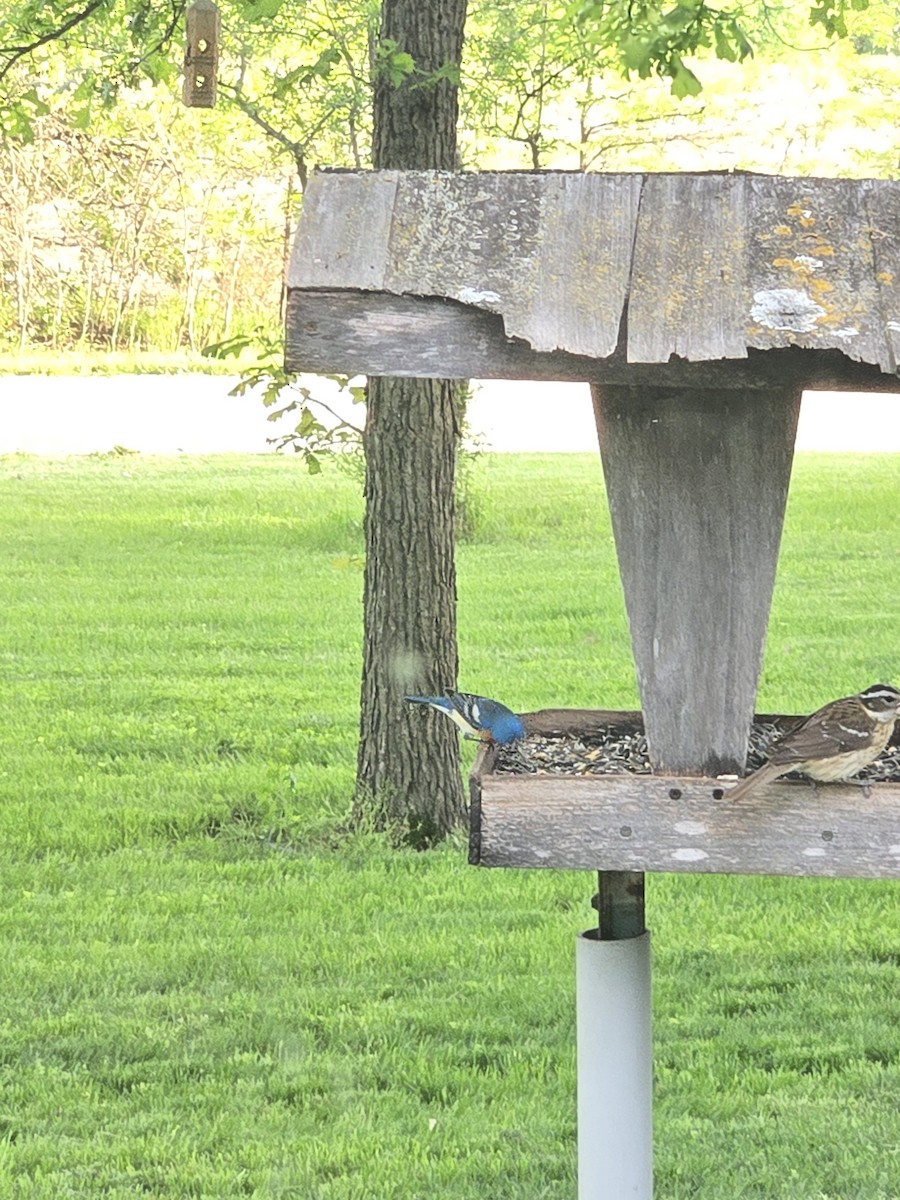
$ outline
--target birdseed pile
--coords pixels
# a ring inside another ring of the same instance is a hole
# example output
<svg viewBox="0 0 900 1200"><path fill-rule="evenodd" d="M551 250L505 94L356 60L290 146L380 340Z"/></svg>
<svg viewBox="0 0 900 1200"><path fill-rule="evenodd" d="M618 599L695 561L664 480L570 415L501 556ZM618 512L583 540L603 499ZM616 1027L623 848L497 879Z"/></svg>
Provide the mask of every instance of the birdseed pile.
<svg viewBox="0 0 900 1200"><path fill-rule="evenodd" d="M652 773L648 756L646 736L640 729L620 726L592 728L589 733L530 734L522 741L513 745L500 747L494 770L494 774L560 774L574 776L624 774L648 775ZM750 732L746 773L758 768L767 760L770 747L785 730L771 722L755 722ZM854 777L871 782L900 783L900 745L894 743L874 763ZM786 778L803 778L794 772Z"/></svg>

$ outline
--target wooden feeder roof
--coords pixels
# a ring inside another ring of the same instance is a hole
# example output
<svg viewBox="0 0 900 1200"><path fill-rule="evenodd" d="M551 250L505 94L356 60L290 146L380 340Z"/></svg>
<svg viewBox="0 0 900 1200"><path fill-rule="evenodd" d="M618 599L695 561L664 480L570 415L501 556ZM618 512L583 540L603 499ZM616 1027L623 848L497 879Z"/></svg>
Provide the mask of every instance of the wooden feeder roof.
<svg viewBox="0 0 900 1200"><path fill-rule="evenodd" d="M375 374L592 378L616 365L613 382L669 381L673 363L688 367L683 380L727 386L743 359L742 387L761 351L818 351L802 357L804 378L824 374L825 382L896 389L900 351L900 181L789 178L739 173L673 174L319 172L309 184L289 271L287 362L290 369L359 371Z"/></svg>

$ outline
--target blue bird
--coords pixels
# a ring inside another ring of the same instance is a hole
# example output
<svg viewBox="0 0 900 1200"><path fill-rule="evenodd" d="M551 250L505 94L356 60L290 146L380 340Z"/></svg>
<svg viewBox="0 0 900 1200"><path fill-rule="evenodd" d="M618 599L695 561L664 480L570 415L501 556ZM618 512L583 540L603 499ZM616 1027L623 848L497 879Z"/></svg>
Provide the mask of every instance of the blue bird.
<svg viewBox="0 0 900 1200"><path fill-rule="evenodd" d="M445 697L405 696L405 700L411 703L428 705L445 714L461 729L466 738L502 745L510 744L524 738L526 732L523 720L500 702L472 694L448 692Z"/></svg>

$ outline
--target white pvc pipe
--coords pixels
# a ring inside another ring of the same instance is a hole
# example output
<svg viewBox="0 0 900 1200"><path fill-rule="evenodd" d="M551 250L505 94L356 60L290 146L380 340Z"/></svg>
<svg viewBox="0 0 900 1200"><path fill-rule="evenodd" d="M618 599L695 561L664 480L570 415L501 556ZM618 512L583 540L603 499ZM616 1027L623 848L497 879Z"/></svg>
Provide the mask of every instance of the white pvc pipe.
<svg viewBox="0 0 900 1200"><path fill-rule="evenodd" d="M578 936L576 947L578 1171L578 1200L652 1200L652 1079L650 937L648 932L630 939L600 941L589 933Z"/></svg>

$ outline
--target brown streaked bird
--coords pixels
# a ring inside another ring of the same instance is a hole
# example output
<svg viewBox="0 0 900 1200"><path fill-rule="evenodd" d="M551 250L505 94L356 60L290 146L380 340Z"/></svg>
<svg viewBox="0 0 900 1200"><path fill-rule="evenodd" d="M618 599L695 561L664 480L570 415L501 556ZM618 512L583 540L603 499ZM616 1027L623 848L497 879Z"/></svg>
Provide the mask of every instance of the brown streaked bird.
<svg viewBox="0 0 900 1200"><path fill-rule="evenodd" d="M792 771L802 772L815 781L832 782L848 780L876 759L888 744L900 711L900 691L887 684L875 684L857 695L839 699L823 706L773 745L768 761L726 793L732 801L741 799L761 785L779 778Z"/></svg>

